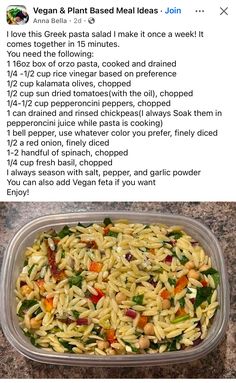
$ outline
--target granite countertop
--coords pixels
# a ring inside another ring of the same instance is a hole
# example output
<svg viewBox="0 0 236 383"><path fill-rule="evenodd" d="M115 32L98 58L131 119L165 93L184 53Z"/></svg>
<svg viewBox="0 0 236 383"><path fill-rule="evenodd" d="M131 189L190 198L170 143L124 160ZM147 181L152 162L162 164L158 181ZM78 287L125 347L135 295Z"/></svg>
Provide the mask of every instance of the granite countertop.
<svg viewBox="0 0 236 383"><path fill-rule="evenodd" d="M4 255L4 251L14 233L26 223L37 217L48 214L85 211L120 210L179 214L194 218L208 226L217 237L223 250L227 264L229 276L231 295L231 308L229 326L224 341L212 352L205 357L192 363L173 365L162 367L134 367L124 368L120 367L110 368L92 368L45 365L28 360L16 351L8 342L0 329L0 378L236 378L236 256L235 252L236 244L236 203L229 202L219 203L162 203L154 202L84 203L80 202L42 203L33 202L19 203L2 203L0 205L0 225L1 231L0 254L0 267Z"/></svg>

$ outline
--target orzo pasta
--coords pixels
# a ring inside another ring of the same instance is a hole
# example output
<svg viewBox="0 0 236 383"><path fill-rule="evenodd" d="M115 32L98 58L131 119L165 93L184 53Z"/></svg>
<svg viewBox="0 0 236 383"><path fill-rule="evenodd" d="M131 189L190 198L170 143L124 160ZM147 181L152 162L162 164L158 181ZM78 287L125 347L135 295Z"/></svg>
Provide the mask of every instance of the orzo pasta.
<svg viewBox="0 0 236 383"><path fill-rule="evenodd" d="M179 350L195 346L205 338L213 317L218 306L216 289L219 282L219 272L211 266L211 260L200 245L180 227L155 224L129 223L125 221L113 222L107 217L102 224L92 224L88 226L81 224L71 227L65 226L58 233L52 229L39 235L32 245L25 250L25 262L16 284L17 311L21 328L35 346L48 350L52 349L57 352L83 353L101 355L112 355L138 353L159 353Z"/></svg>

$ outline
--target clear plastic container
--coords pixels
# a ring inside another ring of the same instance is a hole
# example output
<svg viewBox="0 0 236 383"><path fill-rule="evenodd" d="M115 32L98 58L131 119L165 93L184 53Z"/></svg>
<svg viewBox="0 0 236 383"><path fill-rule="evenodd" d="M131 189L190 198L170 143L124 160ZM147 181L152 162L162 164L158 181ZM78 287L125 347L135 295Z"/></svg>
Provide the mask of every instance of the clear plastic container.
<svg viewBox="0 0 236 383"><path fill-rule="evenodd" d="M224 337L227 325L229 314L229 294L228 279L223 255L217 239L208 228L197 221L184 216L146 213L140 213L118 212L111 211L109 212L94 212L63 214L53 215L41 217L32 221L21 228L13 238L6 251L2 268L1 279L1 322L4 333L9 342L21 353L25 356L33 360L44 363L67 365L96 366L104 366L108 367L117 366L139 366L160 365L174 363L188 362L202 357L213 350ZM155 223L163 223L169 225L179 225L190 234L193 238L199 242L206 252L212 259L213 266L220 272L221 278L221 282L218 288L218 298L220 306L214 318L206 339L201 343L193 348L177 351L158 354L105 356L71 354L67 353L57 353L53 351L46 351L42 349L34 347L20 329L16 312L16 304L14 292L15 284L18 275L23 266L23 254L26 247L30 245L37 235L39 233L52 227L57 230L66 224L71 225L75 224L79 222L86 223L94 222L101 223L105 217L111 217L112 221L123 218L128 219L129 222L137 222L146 224Z"/></svg>

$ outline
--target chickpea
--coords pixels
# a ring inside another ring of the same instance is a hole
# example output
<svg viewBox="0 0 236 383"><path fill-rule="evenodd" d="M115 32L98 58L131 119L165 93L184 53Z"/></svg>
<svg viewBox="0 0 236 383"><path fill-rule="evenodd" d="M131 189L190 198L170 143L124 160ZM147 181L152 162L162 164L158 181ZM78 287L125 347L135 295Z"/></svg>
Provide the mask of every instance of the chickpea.
<svg viewBox="0 0 236 383"><path fill-rule="evenodd" d="M154 326L152 323L147 323L144 327L144 333L147 335L155 335Z"/></svg>
<svg viewBox="0 0 236 383"><path fill-rule="evenodd" d="M114 349L110 348L109 348L106 350L108 356L109 355L116 355L116 351Z"/></svg>
<svg viewBox="0 0 236 383"><path fill-rule="evenodd" d="M41 325L42 321L40 320L35 319L37 318L33 318L30 320L30 324L31 328L35 329L39 329Z"/></svg>
<svg viewBox="0 0 236 383"><path fill-rule="evenodd" d="M188 261L185 265L185 268L189 269L189 270L194 268L194 263L192 261Z"/></svg>
<svg viewBox="0 0 236 383"><path fill-rule="evenodd" d="M32 290L28 285L23 285L21 288L21 294L24 296L26 296L30 294Z"/></svg>
<svg viewBox="0 0 236 383"><path fill-rule="evenodd" d="M188 278L192 278L198 280L200 275L199 276L199 272L193 269L192 269L188 272L187 276L188 274Z"/></svg>
<svg viewBox="0 0 236 383"><path fill-rule="evenodd" d="M140 336L139 343L139 348L142 349L146 349L150 347L150 342L148 338L149 337L143 336L141 338Z"/></svg>
<svg viewBox="0 0 236 383"><path fill-rule="evenodd" d="M117 303L120 304L125 300L126 300L126 295L124 293L120 292L118 293L117 293L115 298Z"/></svg>
<svg viewBox="0 0 236 383"><path fill-rule="evenodd" d="M171 307L171 303L170 300L166 299L163 299L162 304L162 309L165 310L170 308Z"/></svg>
<svg viewBox="0 0 236 383"><path fill-rule="evenodd" d="M98 349L103 350L105 350L109 348L109 343L106 341L99 340L98 339L97 344Z"/></svg>

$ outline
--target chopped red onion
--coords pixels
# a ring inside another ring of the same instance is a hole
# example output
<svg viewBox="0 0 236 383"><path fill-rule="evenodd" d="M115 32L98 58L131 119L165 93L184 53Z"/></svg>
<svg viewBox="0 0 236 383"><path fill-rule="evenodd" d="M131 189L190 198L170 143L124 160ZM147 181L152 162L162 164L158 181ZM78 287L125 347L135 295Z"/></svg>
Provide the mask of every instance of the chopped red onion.
<svg viewBox="0 0 236 383"><path fill-rule="evenodd" d="M137 315L137 312L135 310L131 309L126 309L125 311L125 315L133 319L135 319Z"/></svg>
<svg viewBox="0 0 236 383"><path fill-rule="evenodd" d="M129 262L133 259L133 255L131 253L127 253L125 256L126 260Z"/></svg>
<svg viewBox="0 0 236 383"><path fill-rule="evenodd" d="M168 255L167 255L165 259L165 263L170 263L171 265L173 257L174 256Z"/></svg>
<svg viewBox="0 0 236 383"><path fill-rule="evenodd" d="M89 318L78 318L76 321L77 325L89 325L91 321L90 320Z"/></svg>

